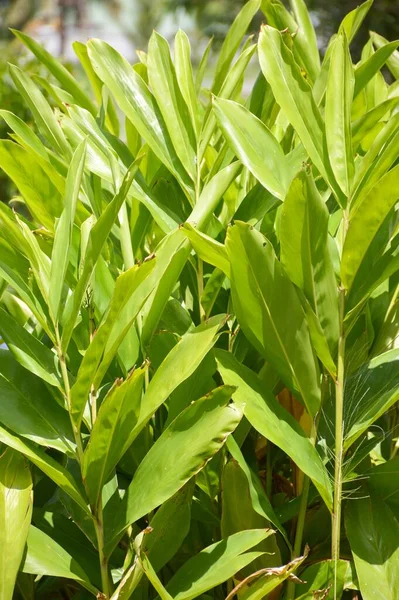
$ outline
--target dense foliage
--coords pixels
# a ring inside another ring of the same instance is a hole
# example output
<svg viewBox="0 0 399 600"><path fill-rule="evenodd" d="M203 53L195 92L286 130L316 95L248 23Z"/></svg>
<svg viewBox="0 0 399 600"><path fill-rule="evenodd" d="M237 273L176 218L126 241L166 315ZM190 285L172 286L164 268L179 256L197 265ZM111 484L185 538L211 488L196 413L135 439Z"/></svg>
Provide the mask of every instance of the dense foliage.
<svg viewBox="0 0 399 600"><path fill-rule="evenodd" d="M0 144L0 166L18 188L29 217L0 203L0 396L0 599L69 598L190 600L197 597L249 600L353 598L395 600L399 586L398 420L399 370L398 253L399 141L398 46L373 33L355 65L348 49L370 7L369 0L344 18L321 63L314 31L303 0L292 0L292 15L276 0L261 3L266 22L256 42L244 36L261 2L250 0L238 15L221 48L210 90L203 87L209 47L194 74L187 35L177 32L172 59L167 41L155 32L133 67L109 45L96 39L74 47L92 87L92 97L66 69L26 34L15 32L54 78L35 80L25 71L10 65L11 78L33 116L34 129L8 110L0 114L14 133ZM243 94L245 73L251 60L260 73L248 97ZM380 71L386 64L396 82L388 85ZM40 90L52 95L53 109Z"/></svg>

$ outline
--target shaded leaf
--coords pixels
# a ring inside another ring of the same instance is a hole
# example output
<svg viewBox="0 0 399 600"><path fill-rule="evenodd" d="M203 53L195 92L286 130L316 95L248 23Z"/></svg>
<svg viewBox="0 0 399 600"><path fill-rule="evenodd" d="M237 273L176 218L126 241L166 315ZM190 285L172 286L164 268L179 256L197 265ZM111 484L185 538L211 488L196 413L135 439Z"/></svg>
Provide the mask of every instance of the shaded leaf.
<svg viewBox="0 0 399 600"><path fill-rule="evenodd" d="M345 403L347 414L345 421L346 428L345 435L345 448L349 448L351 444L397 401L399 397L399 379L397 367L399 356L399 349L393 349L374 358L367 364L363 366L347 379L345 393Z"/></svg>
<svg viewBox="0 0 399 600"><path fill-rule="evenodd" d="M17 361L26 369L51 385L61 389L60 377L58 367L58 359L54 353L31 333L23 327L8 313L4 309L0 307L0 333L2 338Z"/></svg>
<svg viewBox="0 0 399 600"><path fill-rule="evenodd" d="M76 580L84 587L96 595L98 591L90 582L88 577L79 564L71 556L71 555L49 536L39 529L31 525L28 536L26 556L22 568L22 572L38 575L48 575Z"/></svg>
<svg viewBox="0 0 399 600"><path fill-rule="evenodd" d="M9 351L0 349L0 422L18 434L46 447L51 447L65 453L74 454L75 445L73 438L72 430L67 411L59 405L49 392L42 381L28 372L17 363Z"/></svg>
<svg viewBox="0 0 399 600"><path fill-rule="evenodd" d="M86 501L83 497L74 479L66 469L50 456L46 454L43 450L34 446L35 445L27 440L23 440L7 431L7 430L0 426L0 442L19 452L25 456L51 479L87 513L90 514Z"/></svg>
<svg viewBox="0 0 399 600"><path fill-rule="evenodd" d="M318 368L310 341L309 331L305 316L295 288L284 272L269 241L258 232L242 222L235 222L234 226L229 227L226 239L226 247L231 265L231 284L233 304L237 319L249 340L271 364L289 388L301 396L309 412L313 415L317 412L320 402L320 391L318 377ZM298 343L302 352L297 352ZM285 316L290 315L289 323Z"/></svg>
<svg viewBox="0 0 399 600"><path fill-rule="evenodd" d="M243 531L232 535L206 548L186 562L175 574L167 586L167 591L177 600L190 600L232 577L236 573L259 556L261 552L246 552L274 533L269 529Z"/></svg>
<svg viewBox="0 0 399 600"><path fill-rule="evenodd" d="M120 534L125 528L164 502L177 492L189 479L205 466L208 461L221 447L230 433L237 427L242 415L241 411L234 405L228 403L235 388L223 386L214 391L208 396L193 403L175 419L152 446L137 470L122 502L121 508L118 512L110 529L114 538Z"/></svg>
<svg viewBox="0 0 399 600"><path fill-rule="evenodd" d="M0 587L2 600L12 600L15 583L22 559L31 519L33 501L32 490L32 481L29 469L22 455L11 449L7 449L0 455L0 541L2 550L0 554Z"/></svg>
<svg viewBox="0 0 399 600"><path fill-rule="evenodd" d="M82 476L92 504L96 506L99 500L103 486L106 482L111 472L130 445L130 438L140 411L141 399L145 373L148 368L148 364L141 368L137 369L123 382L117 381L102 402L92 430L89 442L85 450L82 468Z"/></svg>
<svg viewBox="0 0 399 600"><path fill-rule="evenodd" d="M341 275L343 283L348 290L351 287L357 272L368 249L387 215L395 203L398 197L399 181L399 165L392 169L374 185L363 200L356 205L350 215L348 230L345 240L343 251L341 266Z"/></svg>
<svg viewBox="0 0 399 600"><path fill-rule="evenodd" d="M282 207L280 224L281 262L291 279L299 288L303 290L319 322L333 355L337 346L339 332L338 313L338 295L336 281L328 244L328 230L329 216L328 211L316 188L312 176L302 171L293 181Z"/></svg>
<svg viewBox="0 0 399 600"><path fill-rule="evenodd" d="M238 362L236 358L226 351L217 350L215 354L218 368L224 382L237 388L233 395L235 402L241 406L247 419L256 430L282 450L287 453L303 472L307 474L312 480L329 508L331 507L332 499L331 487L328 474L315 448L293 416L278 402L271 392L267 390L258 376L252 371Z"/></svg>
<svg viewBox="0 0 399 600"><path fill-rule="evenodd" d="M371 494L370 496L348 502L345 515L345 527L353 555L361 592L364 600L394 600L399 584L399 547L398 543L399 535L399 524L388 507L378 495Z"/></svg>

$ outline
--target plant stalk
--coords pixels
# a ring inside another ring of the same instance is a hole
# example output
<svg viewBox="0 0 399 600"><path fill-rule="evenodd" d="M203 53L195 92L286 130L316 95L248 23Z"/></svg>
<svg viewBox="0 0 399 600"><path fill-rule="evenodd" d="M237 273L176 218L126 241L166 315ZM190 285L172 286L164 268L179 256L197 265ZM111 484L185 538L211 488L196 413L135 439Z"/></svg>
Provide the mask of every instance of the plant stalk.
<svg viewBox="0 0 399 600"><path fill-rule="evenodd" d="M336 385L335 422L335 463L334 486L334 495L332 521L332 557L334 564L334 600L337 598L337 569L340 556L341 509L342 507L342 473L344 453L343 446L344 420L344 383L345 371L344 367L345 353L344 311L345 303L345 289L341 288L339 294L340 332L338 347L338 361Z"/></svg>
<svg viewBox="0 0 399 600"><path fill-rule="evenodd" d="M198 259L197 281L198 285L198 301L200 317L201 321L204 321L206 317L205 312L202 305L201 300L203 293L204 289L203 282L203 262L199 257Z"/></svg>
<svg viewBox="0 0 399 600"><path fill-rule="evenodd" d="M304 475L302 491L299 511L296 526L294 545L291 554L291 560L293 560L301 555L303 536L308 504L310 485L310 478L306 475ZM287 587L286 600L294 600L295 594L295 582L289 580ZM315 444L317 432L317 417L315 417L312 422L312 427L310 435L310 439L313 445Z"/></svg>
<svg viewBox="0 0 399 600"><path fill-rule="evenodd" d="M67 406L75 441L76 445L77 453L77 457L80 464L81 464L83 456L83 448L81 436L75 424L72 419L71 414L70 387L69 378L67 368L65 355L62 349L60 336L58 330L56 330L57 352L60 364L61 372L63 380L65 397L66 398Z"/></svg>
<svg viewBox="0 0 399 600"><path fill-rule="evenodd" d="M90 391L90 403L92 426L93 428L97 415L97 392L93 384ZM89 309L89 324L90 344L92 343L95 331L94 308L92 302L90 302Z"/></svg>
<svg viewBox="0 0 399 600"><path fill-rule="evenodd" d="M108 562L108 558L104 551L104 528L103 519L102 500L100 499L97 508L93 512L93 520L95 528L98 546L99 555L102 586L102 591L105 596L106 600L108 600L112 593L112 589L109 575Z"/></svg>
<svg viewBox="0 0 399 600"><path fill-rule="evenodd" d="M271 453L272 447L272 443L267 439L266 452L266 484L265 486L266 494L271 502L272 499L272 487L273 481L272 466Z"/></svg>
<svg viewBox="0 0 399 600"><path fill-rule="evenodd" d="M120 239L121 247L125 270L126 270L134 266L134 256L132 243L127 209L126 202L124 202L119 212L120 234Z"/></svg>

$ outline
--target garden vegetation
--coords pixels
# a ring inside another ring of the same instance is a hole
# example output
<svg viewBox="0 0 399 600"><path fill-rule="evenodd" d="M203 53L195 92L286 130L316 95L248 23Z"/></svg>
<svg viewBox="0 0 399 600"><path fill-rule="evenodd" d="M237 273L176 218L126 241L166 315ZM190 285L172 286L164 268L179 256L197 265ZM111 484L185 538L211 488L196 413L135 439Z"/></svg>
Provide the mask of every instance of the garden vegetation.
<svg viewBox="0 0 399 600"><path fill-rule="evenodd" d="M10 205L0 204L0 504L0 600L20 599L183 600L337 599L397 600L399 591L399 459L397 455L399 378L399 163L399 60L397 45L372 32L358 63L353 65L349 47L371 5L369 0L345 17L321 61L313 27L303 0L291 0L292 13L278 0L250 0L239 13L222 45L209 82L209 44L197 69L192 68L188 36L178 31L172 53L166 40L155 32L134 66L105 42L95 39L73 45L87 79L82 83L35 41L17 30L15 34L49 72L48 79L31 77L26 70L10 65L10 75L34 121L33 127L6 109L0 112L12 133L0 143L0 166L21 193ZM257 39L244 36L259 8L266 20ZM249 94L242 91L249 64L259 73Z"/></svg>

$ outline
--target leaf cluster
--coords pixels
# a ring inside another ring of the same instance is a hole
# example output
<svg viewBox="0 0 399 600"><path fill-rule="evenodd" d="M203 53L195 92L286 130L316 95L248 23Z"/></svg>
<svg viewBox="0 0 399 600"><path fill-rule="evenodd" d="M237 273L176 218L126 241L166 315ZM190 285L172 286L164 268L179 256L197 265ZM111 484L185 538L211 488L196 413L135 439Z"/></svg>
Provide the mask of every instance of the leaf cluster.
<svg viewBox="0 0 399 600"><path fill-rule="evenodd" d="M49 73L49 79L34 80L26 70L10 64L10 76L34 119L34 128L6 109L0 115L13 133L0 143L0 166L19 190L29 217L0 204L0 424L0 598L72 598L189 600L196 598L278 599L348 598L359 589L364 600L395 598L399 588L398 459L398 213L399 180L398 45L372 32L357 65L352 60L349 47L372 3L368 0L345 17L321 62L314 30L303 0L292 0L290 13L279 0L249 0L236 18L220 49L211 85L204 85L210 46L194 71L189 38L179 30L172 53L166 40L155 31L135 66L100 39L73 45L88 79L84 85L35 41L19 31L14 33ZM256 40L244 36L259 8L266 22ZM258 76L248 96L242 91L249 62L257 64ZM387 65L395 81L388 85L380 71Z"/></svg>

